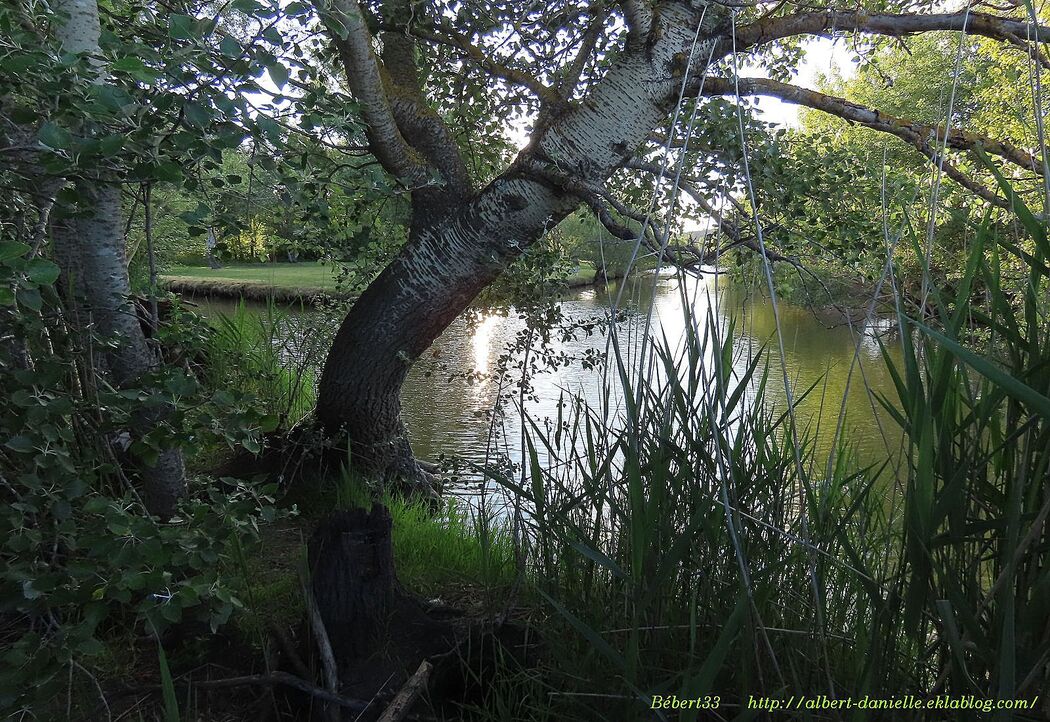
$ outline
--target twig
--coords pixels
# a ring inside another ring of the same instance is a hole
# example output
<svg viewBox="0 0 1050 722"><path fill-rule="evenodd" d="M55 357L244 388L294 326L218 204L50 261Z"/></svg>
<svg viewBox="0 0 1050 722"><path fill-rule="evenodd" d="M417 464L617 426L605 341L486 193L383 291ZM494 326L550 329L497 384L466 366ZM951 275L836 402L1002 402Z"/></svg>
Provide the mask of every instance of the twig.
<svg viewBox="0 0 1050 722"><path fill-rule="evenodd" d="M333 651L321 614L311 588L309 579L305 579L303 585L303 594L310 620L310 624L318 649L321 660L326 688L333 694L337 692L339 685L337 668ZM340 718L337 708L329 706L327 710L328 716L334 722L338 722Z"/></svg>
<svg viewBox="0 0 1050 722"><path fill-rule="evenodd" d="M405 683L381 716L377 722L400 722L405 719L409 711L426 686L430 675L433 669L433 665L425 659L416 671Z"/></svg>

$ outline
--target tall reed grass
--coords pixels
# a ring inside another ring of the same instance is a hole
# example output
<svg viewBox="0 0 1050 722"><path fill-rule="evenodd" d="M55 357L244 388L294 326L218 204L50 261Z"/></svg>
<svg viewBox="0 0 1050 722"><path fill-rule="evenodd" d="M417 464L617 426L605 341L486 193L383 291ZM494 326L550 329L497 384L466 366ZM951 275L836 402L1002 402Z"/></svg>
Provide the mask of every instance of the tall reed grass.
<svg viewBox="0 0 1050 722"><path fill-rule="evenodd" d="M323 313L294 313L293 309L280 306L271 298L261 314L257 308L250 308L243 299L231 313L217 313L213 317L214 332L208 341L208 382L217 389L232 388L253 393L266 406L265 411L276 418L278 428L286 430L311 412L316 402L317 371L321 366L330 341L329 316Z"/></svg>
<svg viewBox="0 0 1050 722"><path fill-rule="evenodd" d="M652 339L640 364L613 335L605 402L598 409L571 402L551 425L530 424L525 432L526 467L520 477L489 473L526 510L517 521L522 577L548 610L548 664L539 675L507 675L473 713L488 719L635 719L664 717L650 705L656 695L718 699L720 719L753 719L752 698L826 694L831 699L947 695L1026 701L1038 709L952 713L951 719L1045 719L1050 649L1050 571L1046 522L1050 509L1050 334L1047 318L1047 230L1018 200L1030 273L1021 289L1003 287L1000 248L1018 248L990 221L977 228L965 277L950 299L933 290L938 316L914 320L902 303L898 309L902 363L886 350L897 398L879 398L906 436L901 468L857 467L847 442L840 441L829 464L786 409L767 404L765 357L740 358L731 328L719 329L714 315L696 319L688 302L682 342ZM784 718L828 719L828 712L796 711ZM686 720L710 717L695 709L665 714ZM834 719L864 719L867 712L832 713ZM914 719L948 719L920 712Z"/></svg>

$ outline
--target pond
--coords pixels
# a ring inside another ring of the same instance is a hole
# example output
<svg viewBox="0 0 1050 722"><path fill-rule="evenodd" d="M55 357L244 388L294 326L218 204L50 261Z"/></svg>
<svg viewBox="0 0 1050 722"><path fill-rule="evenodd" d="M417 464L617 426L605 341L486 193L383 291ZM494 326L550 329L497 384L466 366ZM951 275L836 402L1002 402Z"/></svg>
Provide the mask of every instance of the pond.
<svg viewBox="0 0 1050 722"><path fill-rule="evenodd" d="M685 327L684 305L688 304L701 324L715 318L723 333L732 319L736 351L735 367L742 369L751 355L765 349L769 366L765 402L782 412L788 406L785 372L792 397L797 399L796 418L799 427L809 431L819 452L826 456L834 438L840 411L844 410L843 432L862 464L876 464L897 456L902 434L876 397L897 398L876 336L891 334L894 326L879 317L849 324L841 318L780 301L778 307L784 354L777 340L773 303L762 293L743 291L710 274L700 278L639 276L619 283L569 290L558 303L561 319L546 348L560 362L551 369L535 353L530 360L540 366L531 377L532 393L523 400L526 413L539 423L557 416L559 399L577 396L596 406L602 395L604 371L585 360L604 356L607 348L607 322L613 302L622 311L616 326L621 344L630 351L647 328L654 337L665 338L673 346L680 341ZM526 330L526 323L514 309L474 308L469 316L457 319L414 366L402 393L403 413L416 455L423 459L458 458L481 464L502 455L516 463L521 459L521 416L514 372L500 380L500 360ZM236 305L229 301L197 300L206 313L231 311ZM305 320L318 311L301 310L291 312ZM492 414L501 398L504 413ZM563 334L558 329L575 327L575 332ZM594 325L589 335L580 326ZM891 357L897 346L889 341Z"/></svg>

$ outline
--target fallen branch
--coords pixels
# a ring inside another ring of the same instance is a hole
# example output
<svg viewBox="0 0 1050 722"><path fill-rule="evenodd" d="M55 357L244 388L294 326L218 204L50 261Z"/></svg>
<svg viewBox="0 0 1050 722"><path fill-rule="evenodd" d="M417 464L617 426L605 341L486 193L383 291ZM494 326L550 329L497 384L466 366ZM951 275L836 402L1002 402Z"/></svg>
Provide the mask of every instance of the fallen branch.
<svg viewBox="0 0 1050 722"><path fill-rule="evenodd" d="M303 591L311 626L322 664L325 685L329 692L333 694L338 690L339 685L337 668L331 643L309 581L304 581ZM336 722L340 719L338 710L334 707L327 707L328 716Z"/></svg>
<svg viewBox="0 0 1050 722"><path fill-rule="evenodd" d="M405 719L409 711L426 686L433 668L432 664L425 659L416 671L405 683L381 716L377 722L400 722Z"/></svg>

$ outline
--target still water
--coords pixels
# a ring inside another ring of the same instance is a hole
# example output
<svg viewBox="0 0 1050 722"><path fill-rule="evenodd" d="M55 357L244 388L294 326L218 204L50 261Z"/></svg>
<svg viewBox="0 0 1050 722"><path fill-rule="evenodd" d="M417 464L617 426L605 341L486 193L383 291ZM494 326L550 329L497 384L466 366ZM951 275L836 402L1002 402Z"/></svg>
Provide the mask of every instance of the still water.
<svg viewBox="0 0 1050 722"><path fill-rule="evenodd" d="M526 356L511 351L526 329L526 323L515 310L477 308L452 324L413 368L402 392L403 414L417 456L424 459L457 458L479 464L503 456L513 462L521 461L521 405L529 417L539 423L556 416L561 398L579 397L596 407L601 399L604 375L601 366L586 362L606 355L610 306L619 298L618 337L626 350L636 349L645 329L674 346L681 340L686 321L683 306L689 306L701 325L715 321L721 333L733 322L736 353L733 367L742 369L751 355L766 350L769 370L765 401L780 413L787 408L789 394L797 400L795 419L800 429L808 430L823 457L832 446L840 411L844 410L843 433L861 463L874 464L896 456L902 433L878 402L878 395L895 401L895 391L876 337L882 334L893 355L892 326L879 318L851 323L781 301L778 307L783 354L778 340L773 305L763 294L732 288L712 275L700 279L644 276L619 283L569 291L559 302L561 318L546 347L558 363L552 368L535 351L530 352L532 392L523 399L515 382L521 372L512 368ZM206 312L230 311L235 305L229 302L198 301ZM503 376L500 358L511 352L511 371ZM298 317L305 323L317 312L304 310ZM589 334L579 326L593 326Z"/></svg>

